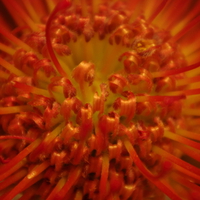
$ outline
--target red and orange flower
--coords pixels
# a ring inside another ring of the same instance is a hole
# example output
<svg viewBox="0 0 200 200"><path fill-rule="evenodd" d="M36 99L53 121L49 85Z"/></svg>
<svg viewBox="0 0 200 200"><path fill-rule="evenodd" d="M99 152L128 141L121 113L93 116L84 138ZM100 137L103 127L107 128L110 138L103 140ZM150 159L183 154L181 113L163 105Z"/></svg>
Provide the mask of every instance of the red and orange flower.
<svg viewBox="0 0 200 200"><path fill-rule="evenodd" d="M166 194L169 198L176 200L197 200L200 195L200 90L199 84L200 80L199 44L200 24L200 1L183 0L109 0L33 0L2 0L1 5L0 50L0 199L11 200L16 197L21 200L35 199L60 200L139 200L148 199L163 200Z"/></svg>

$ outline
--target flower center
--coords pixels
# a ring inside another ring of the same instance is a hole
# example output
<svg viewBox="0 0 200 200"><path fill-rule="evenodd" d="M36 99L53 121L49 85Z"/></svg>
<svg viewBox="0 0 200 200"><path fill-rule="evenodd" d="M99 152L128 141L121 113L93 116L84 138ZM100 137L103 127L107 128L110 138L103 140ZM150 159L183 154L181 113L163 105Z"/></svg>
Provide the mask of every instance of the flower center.
<svg viewBox="0 0 200 200"><path fill-rule="evenodd" d="M46 86L55 99L61 103L68 97L72 97L76 96L83 104L88 103L94 107L95 112L99 111L106 114L115 111L122 117L126 117L132 119L138 115L145 114L147 115L155 113L161 116L164 111L167 115L172 110L172 106L184 96L177 96L157 97L155 96L167 95L171 91L178 90L181 88L176 86L177 81L185 77L180 72L176 75L168 77L160 71L178 69L185 67L186 63L177 46L169 42L170 36L168 32L159 29L151 25L142 16L134 20L130 20L130 13L123 10L123 4L115 4L109 7L103 4L97 13L92 13L90 6L86 4L84 9L80 9L80 5L73 5L66 11L60 11L52 21L51 25L48 31L49 38L57 59L62 67L64 78L56 78L48 79ZM24 60L24 56L27 58L24 65L30 71L31 67L33 74L44 70L46 76L51 78L57 74L52 65L47 59L42 61L36 66L38 60L37 55L27 53L19 58L18 54L25 54L18 49L16 58L19 63L19 59ZM48 56L48 47L45 42L45 29L40 32L34 32L25 37L25 42L31 46L36 52L46 57ZM36 80L40 86L44 81L36 75ZM64 94L57 95L63 88ZM160 104L161 108L156 109L156 104ZM177 116L181 112L173 112ZM28 60L32 59L32 63ZM149 97L150 95L155 97Z"/></svg>

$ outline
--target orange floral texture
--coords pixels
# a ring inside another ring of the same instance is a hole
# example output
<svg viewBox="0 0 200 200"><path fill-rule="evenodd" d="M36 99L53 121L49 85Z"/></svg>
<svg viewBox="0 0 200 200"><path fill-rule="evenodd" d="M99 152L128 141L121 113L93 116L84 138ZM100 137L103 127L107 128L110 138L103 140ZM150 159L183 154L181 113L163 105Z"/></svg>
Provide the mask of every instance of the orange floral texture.
<svg viewBox="0 0 200 200"><path fill-rule="evenodd" d="M15 198L22 200L36 199L59 200L136 200L150 199L161 200L166 196L174 200L198 200L200 196L200 62L200 14L200 1L182 0L64 0L1 0L0 29L0 200L11 200Z"/></svg>

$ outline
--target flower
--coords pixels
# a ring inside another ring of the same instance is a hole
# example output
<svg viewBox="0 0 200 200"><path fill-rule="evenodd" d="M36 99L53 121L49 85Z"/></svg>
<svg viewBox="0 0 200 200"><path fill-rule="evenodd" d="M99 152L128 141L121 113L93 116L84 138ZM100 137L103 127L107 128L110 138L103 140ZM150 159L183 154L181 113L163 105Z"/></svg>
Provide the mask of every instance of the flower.
<svg viewBox="0 0 200 200"><path fill-rule="evenodd" d="M52 1L4 0L4 17L1 17L0 37L0 126L1 130L0 139L0 199L10 200L20 193L19 199L44 199L51 200L55 199L96 200L164 199L165 194L174 200L189 199L193 200L199 197L200 172L199 165L200 159L199 110L200 100L199 39L200 3L196 1L166 0L161 1L133 0L73 0Z"/></svg>

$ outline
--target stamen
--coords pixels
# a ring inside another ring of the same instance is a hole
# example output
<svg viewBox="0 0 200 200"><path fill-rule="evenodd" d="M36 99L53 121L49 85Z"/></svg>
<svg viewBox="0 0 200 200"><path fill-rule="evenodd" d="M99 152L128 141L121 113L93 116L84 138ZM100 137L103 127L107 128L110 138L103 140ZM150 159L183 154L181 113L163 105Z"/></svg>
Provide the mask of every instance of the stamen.
<svg viewBox="0 0 200 200"><path fill-rule="evenodd" d="M85 142L81 141L82 142L79 142L78 146L74 154L74 157L72 161L70 162L74 165L78 165L81 161L84 154L85 147L84 149L85 145Z"/></svg>
<svg viewBox="0 0 200 200"><path fill-rule="evenodd" d="M176 29L173 27L178 25L177 24L179 25L180 19L181 16L183 19L181 22L184 24L185 27L184 19L185 20L185 18L183 18L181 14L183 13L184 9L187 9L189 5L187 4L190 3L186 1L182 2L181 0L177 0L175 1L171 1L171 4L170 9L168 9L166 13L165 13L163 17L165 18L163 22L165 25L165 29L167 30L171 30ZM173 18L171 17L173 14ZM179 9L176 8L178 7ZM166 16L168 17L165 17Z"/></svg>
<svg viewBox="0 0 200 200"><path fill-rule="evenodd" d="M30 141L28 142L32 142L35 141L31 138L30 138L23 136L7 135L0 135L0 140L11 139L16 139Z"/></svg>
<svg viewBox="0 0 200 200"><path fill-rule="evenodd" d="M15 186L6 196L5 199L10 200L12 200L16 195L21 193L29 183L31 181L47 168L49 166L49 162L47 161L41 164L36 166L33 170L30 171L28 175ZM34 183L33 181L32 184Z"/></svg>
<svg viewBox="0 0 200 200"><path fill-rule="evenodd" d="M31 107L27 105L24 105L20 106L16 106L4 107L0 107L0 115L2 115L16 113L31 111L32 111L32 107Z"/></svg>
<svg viewBox="0 0 200 200"><path fill-rule="evenodd" d="M100 197L101 200L105 199L106 194L107 182L108 178L109 166L109 157L106 152L105 154L104 152L102 159L102 167L101 176L99 189Z"/></svg>
<svg viewBox="0 0 200 200"><path fill-rule="evenodd" d="M23 197L22 195L19 199L18 197L18 200L25 200L30 199L35 195L35 191L39 190L37 189L39 188L35 185L31 185L33 186L29 186L31 187L29 188L23 192Z"/></svg>
<svg viewBox="0 0 200 200"><path fill-rule="evenodd" d="M62 123L60 123L50 134L49 133L41 143L36 146L35 145L33 150L35 150L30 152L32 152L30 156L33 161L41 152L43 152L46 147L46 146L50 145L50 144L57 136L58 135L61 133L63 128L64 128L65 124L65 122ZM35 142L38 140L34 141Z"/></svg>
<svg viewBox="0 0 200 200"><path fill-rule="evenodd" d="M4 44L0 43L0 50L1 50L9 54L10 55L14 55L14 54L16 50L11 48L11 47L8 46Z"/></svg>
<svg viewBox="0 0 200 200"><path fill-rule="evenodd" d="M12 161L12 160L8 163L0 168L0 170L2 174L0 174L0 181L6 180L7 176L8 177L15 172L21 168L27 163L26 159L24 159L18 162L13 163L12 167L14 168L11 168L9 166ZM4 167L7 166L10 168L8 168Z"/></svg>
<svg viewBox="0 0 200 200"><path fill-rule="evenodd" d="M191 21L191 19L198 15L199 13L200 4L198 4L194 6L193 7L190 11L186 17L186 20Z"/></svg>
<svg viewBox="0 0 200 200"><path fill-rule="evenodd" d="M93 63L82 61L79 65L74 68L72 72L72 76L79 85L81 92L83 101L84 100L86 99L86 96L91 96L90 93L89 89L86 84L89 84L87 85L91 86L94 80L95 71L95 67ZM87 92L87 93L84 92L88 91Z"/></svg>
<svg viewBox="0 0 200 200"><path fill-rule="evenodd" d="M30 47L25 43L13 35L8 31L2 27L0 25L0 33L6 37L4 38L11 40L13 42L19 47L23 48L24 50L29 51L31 50L31 47Z"/></svg>
<svg viewBox="0 0 200 200"><path fill-rule="evenodd" d="M29 30L30 28L26 25L24 26L19 26L12 30L11 32L13 35L17 35L19 33L24 30Z"/></svg>
<svg viewBox="0 0 200 200"><path fill-rule="evenodd" d="M62 189L66 181L66 178L64 177L60 179L57 184L54 188L50 194L47 198L46 200L54 200L57 193L58 195L59 193L61 189L61 187Z"/></svg>
<svg viewBox="0 0 200 200"><path fill-rule="evenodd" d="M195 133L190 131L188 131L184 129L178 129L177 128L176 133L183 136L187 138L190 138L191 139L200 141L200 137L199 133Z"/></svg>
<svg viewBox="0 0 200 200"><path fill-rule="evenodd" d="M20 168L16 166L20 166L20 167L24 165L26 161L22 160L31 152L41 143L41 139L37 139L24 149L15 157L8 163L0 167L1 174L0 175L0 181L3 180L12 173L16 171L15 170L19 169Z"/></svg>
<svg viewBox="0 0 200 200"><path fill-rule="evenodd" d="M164 137L166 137L173 140L183 144L185 144L194 148L200 150L200 143L190 140L174 133L167 131L164 132Z"/></svg>
<svg viewBox="0 0 200 200"><path fill-rule="evenodd" d="M136 152L131 143L126 139L124 139L124 143L126 148L134 162L138 167L142 173L150 179L158 179L159 176L160 178L160 174L156 175L152 174L146 167L142 162ZM162 175L164 175L163 172Z"/></svg>
<svg viewBox="0 0 200 200"><path fill-rule="evenodd" d="M38 175L48 167L49 167L50 164L49 161L46 161L44 162L39 165L35 166L37 167L34 167L33 171L32 169L31 172L29 172L29 173L26 177L26 179L32 179Z"/></svg>
<svg viewBox="0 0 200 200"><path fill-rule="evenodd" d="M70 3L68 0L64 0L66 1L62 1L59 3L57 5L49 17L49 18L46 25L46 31L45 29L46 35L46 42L49 53L52 60L56 68L60 74L61 75L64 77L67 77L67 74L66 73L60 64L56 56L55 55L52 45L50 37L51 37L50 34L51 30L50 29L52 22L55 16L60 10L67 9L69 8L71 4Z"/></svg>
<svg viewBox="0 0 200 200"><path fill-rule="evenodd" d="M40 174L32 178L26 185L23 189L23 191L27 189L30 189L32 185L33 185L39 181L44 178L44 174L42 173L40 173Z"/></svg>
<svg viewBox="0 0 200 200"><path fill-rule="evenodd" d="M53 139L57 138L55 137L61 133L61 131L65 125L65 122L63 122L57 126L51 133L51 134L48 135L44 140L44 142L48 142L49 144Z"/></svg>
<svg viewBox="0 0 200 200"><path fill-rule="evenodd" d="M69 174L67 181L66 180L65 184L60 191L60 192L57 193L55 197L55 199L60 200L61 200L65 197L68 192L72 187L75 183L79 177L81 173L81 168L79 167L76 168L71 170L71 172Z"/></svg>
<svg viewBox="0 0 200 200"><path fill-rule="evenodd" d="M197 175L200 176L200 169L182 160L181 159L174 156L161 148L157 146L154 146L153 149L154 152L162 156L163 157L164 157L173 163L180 166L185 168L186 170L191 171Z"/></svg>
<svg viewBox="0 0 200 200"><path fill-rule="evenodd" d="M127 139L123 139L124 144L126 148L134 162L137 166L143 175L156 186L168 196L172 199L180 200L182 199L178 197L180 196L174 192L167 183L164 183L164 184L150 172L149 171L143 164L135 151L132 145Z"/></svg>
<svg viewBox="0 0 200 200"><path fill-rule="evenodd" d="M35 23L29 16L30 15L25 14L27 13L25 12L24 11L16 2L17 1L11 0L7 0L10 4L15 10L18 14L21 19L34 31L38 31L38 28Z"/></svg>
<svg viewBox="0 0 200 200"><path fill-rule="evenodd" d="M55 184L50 184L46 182L43 182L37 190L39 194L41 199L47 199L47 197L51 192L55 186ZM27 198L23 199L22 200L27 200ZM18 199L20 200L22 199ZM45 178L45 175L44 176Z"/></svg>
<svg viewBox="0 0 200 200"><path fill-rule="evenodd" d="M19 170L15 173L10 176L6 179L4 181L0 182L0 191L1 191L7 187L13 184L14 183L15 183L20 180L27 175L27 170L24 168L23 168Z"/></svg>
<svg viewBox="0 0 200 200"><path fill-rule="evenodd" d="M151 23L152 23L152 22L159 14L164 8L166 5L168 1L169 0L163 0L154 12L155 13L151 13L153 14L149 17L148 22Z"/></svg>
<svg viewBox="0 0 200 200"><path fill-rule="evenodd" d="M194 173L193 174L193 170L187 169L185 169L185 167L180 166L176 164L174 164L174 169L181 173L183 175L188 176L196 180L196 181L200 181L200 176L198 174Z"/></svg>
<svg viewBox="0 0 200 200"><path fill-rule="evenodd" d="M113 106L115 110L116 109L119 110L119 115L121 116L125 116L128 123L129 122L133 119L133 118L136 113L136 102L135 97L130 91L130 94L125 95L127 98L127 100L126 100L119 98L115 100L117 101L115 101Z"/></svg>
<svg viewBox="0 0 200 200"><path fill-rule="evenodd" d="M198 161L199 163L200 161L200 151L197 150L192 148L189 148L184 145L177 143L176 144L176 148L177 148L185 154Z"/></svg>
<svg viewBox="0 0 200 200"><path fill-rule="evenodd" d="M173 174L173 179L179 183L180 183L187 187L188 188L189 188L198 192L199 193L199 197L200 195L199 190L200 192L200 187L196 184L191 181L187 180L185 177L175 174Z"/></svg>
<svg viewBox="0 0 200 200"><path fill-rule="evenodd" d="M196 63L192 65L185 67L177 69L162 71L155 72L151 73L151 74L153 78L166 77L168 76L177 74L185 72L198 68L200 66L200 62L199 62L197 63Z"/></svg>
<svg viewBox="0 0 200 200"><path fill-rule="evenodd" d="M136 101L138 102L153 101L157 102L160 101L165 102L167 104L171 103L178 100L185 99L185 96L183 95L179 95L181 96L136 96Z"/></svg>
<svg viewBox="0 0 200 200"><path fill-rule="evenodd" d="M5 60L0 57L0 61L1 65L11 73L13 73L18 76L25 76L25 74L21 71L9 63Z"/></svg>
<svg viewBox="0 0 200 200"><path fill-rule="evenodd" d="M40 18L39 18L37 13L36 12L33 8L33 7L30 2L31 1L23 0L23 2L27 10L27 11L35 23L40 23Z"/></svg>
<svg viewBox="0 0 200 200"><path fill-rule="evenodd" d="M31 2L33 6L32 6L39 17L41 20L42 18L42 17L46 16L48 14L46 8L46 4L45 6L43 1L39 1L31 0Z"/></svg>
<svg viewBox="0 0 200 200"><path fill-rule="evenodd" d="M190 84L191 83L200 82L200 76L197 76L188 78L179 79L176 81L176 85L177 87Z"/></svg>
<svg viewBox="0 0 200 200"><path fill-rule="evenodd" d="M200 16L197 17L191 21L191 22L180 31L170 39L171 44L172 43L177 43L175 42L179 39L190 30L196 25L200 22Z"/></svg>
<svg viewBox="0 0 200 200"><path fill-rule="evenodd" d="M14 82L13 85L15 87L20 89L25 92L29 93L29 92L34 94L46 96L44 97L51 97L50 92L49 94L48 90L43 89L28 85L27 85L23 83L18 82Z"/></svg>

